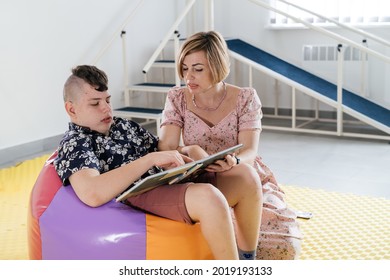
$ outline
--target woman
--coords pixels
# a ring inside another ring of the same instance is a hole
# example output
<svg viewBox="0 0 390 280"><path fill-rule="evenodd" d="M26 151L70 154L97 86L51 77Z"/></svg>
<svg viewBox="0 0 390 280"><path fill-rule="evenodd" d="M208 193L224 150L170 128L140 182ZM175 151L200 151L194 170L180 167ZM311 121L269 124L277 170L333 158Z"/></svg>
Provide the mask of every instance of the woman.
<svg viewBox="0 0 390 280"><path fill-rule="evenodd" d="M168 93L163 115L161 134L158 146L160 150L170 150L175 149L192 158L197 159L219 151L239 143L245 144L235 159L237 164L249 164L255 168L262 184L263 198L263 205L260 232L257 248L257 259L296 259L300 250L301 235L294 211L287 207L285 201L285 194L276 181L271 171L262 161L257 152L260 138L262 113L260 100L254 88L242 88L223 82L230 72L229 58L226 42L218 32L211 31L197 33L188 38L182 45L176 65L179 76L185 83L186 87L174 87ZM230 167L217 164L211 171L221 175Z"/></svg>

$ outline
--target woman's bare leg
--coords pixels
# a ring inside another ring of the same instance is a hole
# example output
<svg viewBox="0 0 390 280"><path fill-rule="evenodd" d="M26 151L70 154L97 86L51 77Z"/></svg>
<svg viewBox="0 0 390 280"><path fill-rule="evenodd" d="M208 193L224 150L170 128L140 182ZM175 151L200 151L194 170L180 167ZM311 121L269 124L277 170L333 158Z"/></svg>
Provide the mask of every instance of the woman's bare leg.
<svg viewBox="0 0 390 280"><path fill-rule="evenodd" d="M238 255L233 223L229 206L223 194L215 187L209 184L201 184L193 184L188 187L185 196L186 207L189 215L194 222L200 222L201 230L213 254L215 259L226 260L238 260Z"/></svg>
<svg viewBox="0 0 390 280"><path fill-rule="evenodd" d="M233 207L235 218L237 244L240 249L246 251L252 251L256 250L258 242L261 221L262 205L262 188L260 179L254 168L246 164L241 164L234 167L230 170L222 173L217 173L217 186L225 196L230 206Z"/></svg>

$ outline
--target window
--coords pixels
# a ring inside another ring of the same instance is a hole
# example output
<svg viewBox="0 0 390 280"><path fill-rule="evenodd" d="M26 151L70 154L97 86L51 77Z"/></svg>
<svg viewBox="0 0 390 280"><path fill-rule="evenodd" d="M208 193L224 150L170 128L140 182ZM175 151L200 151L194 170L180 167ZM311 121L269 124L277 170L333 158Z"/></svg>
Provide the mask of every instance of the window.
<svg viewBox="0 0 390 280"><path fill-rule="evenodd" d="M324 19L301 10L291 5L285 4L288 2L297 6L302 7L307 10L345 24L360 25L366 26L371 25L390 25L390 0L305 0L291 0L287 1L269 0L272 6L296 17L307 21L313 24L322 25L333 24ZM278 13L271 11L270 18L270 25L276 27L291 27L301 25L292 19Z"/></svg>

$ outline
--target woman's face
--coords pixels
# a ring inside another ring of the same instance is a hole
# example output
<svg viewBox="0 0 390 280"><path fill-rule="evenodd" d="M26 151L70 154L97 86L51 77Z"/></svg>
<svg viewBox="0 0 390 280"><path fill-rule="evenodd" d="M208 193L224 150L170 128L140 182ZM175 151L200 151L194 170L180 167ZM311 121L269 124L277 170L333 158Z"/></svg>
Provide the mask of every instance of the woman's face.
<svg viewBox="0 0 390 280"><path fill-rule="evenodd" d="M212 78L211 70L209 66L209 63L207 59L204 51L199 51L187 55L183 60L182 69L184 80L189 91L193 93L202 92L208 89L213 85Z"/></svg>

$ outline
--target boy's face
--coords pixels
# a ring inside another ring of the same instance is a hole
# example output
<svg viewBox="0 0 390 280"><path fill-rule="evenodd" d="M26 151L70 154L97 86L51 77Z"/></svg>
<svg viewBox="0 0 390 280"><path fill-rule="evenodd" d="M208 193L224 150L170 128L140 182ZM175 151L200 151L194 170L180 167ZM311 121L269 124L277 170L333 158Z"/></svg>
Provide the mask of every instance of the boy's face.
<svg viewBox="0 0 390 280"><path fill-rule="evenodd" d="M66 109L71 118L71 121L78 125L90 128L90 129L101 133L107 135L111 126L113 122L112 112L112 108L110 102L110 96L107 91L101 92L94 89L90 84L84 83L83 90L75 100L66 102Z"/></svg>

